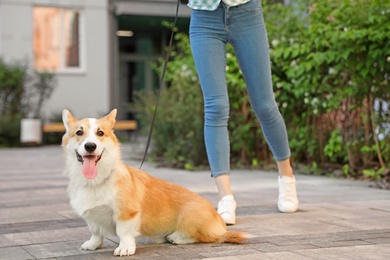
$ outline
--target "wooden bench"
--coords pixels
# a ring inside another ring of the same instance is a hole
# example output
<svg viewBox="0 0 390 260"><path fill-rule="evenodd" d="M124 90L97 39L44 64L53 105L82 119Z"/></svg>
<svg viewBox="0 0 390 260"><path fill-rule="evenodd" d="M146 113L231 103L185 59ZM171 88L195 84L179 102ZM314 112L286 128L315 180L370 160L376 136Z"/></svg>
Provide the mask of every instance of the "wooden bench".
<svg viewBox="0 0 390 260"><path fill-rule="evenodd" d="M137 122L134 120L120 120L116 122L114 126L114 130L136 130L137 128ZM43 133L44 133L65 132L65 128L62 122L57 122L53 123L47 123L43 125Z"/></svg>

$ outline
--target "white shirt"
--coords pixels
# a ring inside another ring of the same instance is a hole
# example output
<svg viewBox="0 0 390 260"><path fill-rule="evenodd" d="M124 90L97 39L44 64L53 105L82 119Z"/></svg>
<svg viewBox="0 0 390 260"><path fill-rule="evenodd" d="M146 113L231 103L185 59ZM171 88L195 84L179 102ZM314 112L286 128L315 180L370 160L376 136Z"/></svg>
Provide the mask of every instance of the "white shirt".
<svg viewBox="0 0 390 260"><path fill-rule="evenodd" d="M189 0L189 4L188 5L191 9L200 10L205 10L212 11L216 9L219 5L221 1L222 1L228 6L235 6L243 4L248 2L252 0L250 0Z"/></svg>

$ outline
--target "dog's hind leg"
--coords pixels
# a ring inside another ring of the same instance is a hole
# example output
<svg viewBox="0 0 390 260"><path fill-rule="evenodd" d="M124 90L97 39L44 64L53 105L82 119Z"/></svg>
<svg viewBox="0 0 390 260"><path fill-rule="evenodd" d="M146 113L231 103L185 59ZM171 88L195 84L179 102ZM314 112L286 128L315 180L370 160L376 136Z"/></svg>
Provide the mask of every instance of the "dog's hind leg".
<svg viewBox="0 0 390 260"><path fill-rule="evenodd" d="M189 236L179 232L180 231L175 231L175 232L167 236L167 239L170 243L179 245L182 244L186 244L195 243L197 242L194 238L190 237Z"/></svg>
<svg viewBox="0 0 390 260"><path fill-rule="evenodd" d="M167 242L168 242L168 241L165 236L164 236L158 235L160 236L156 236L148 237L153 243L160 244Z"/></svg>
<svg viewBox="0 0 390 260"><path fill-rule="evenodd" d="M204 199L198 198L186 204L182 210L177 222L176 231L167 238L173 243L180 244L196 243L198 242L205 243L218 243L223 242L225 234L227 230L224 222L220 215L215 210L211 203Z"/></svg>

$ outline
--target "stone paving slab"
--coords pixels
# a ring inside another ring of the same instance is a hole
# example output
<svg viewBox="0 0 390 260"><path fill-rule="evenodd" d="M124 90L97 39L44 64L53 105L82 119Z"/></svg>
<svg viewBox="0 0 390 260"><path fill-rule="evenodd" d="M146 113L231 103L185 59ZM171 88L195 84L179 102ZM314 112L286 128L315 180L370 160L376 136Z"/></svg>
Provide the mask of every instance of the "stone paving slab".
<svg viewBox="0 0 390 260"><path fill-rule="evenodd" d="M368 182L335 179L325 177L296 174L300 205L299 211L293 214L285 214L279 213L276 206L277 190L277 176L275 172L267 172L256 170L234 170L231 175L232 187L238 204L236 225L228 227L233 230L244 230L255 236L242 245L220 244L195 244L189 245L153 244L145 238L139 238L136 254L124 259L241 259L245 260L260 259L389 259L390 251L390 191L371 188ZM91 236L84 221L75 214L69 205L66 191L67 177L63 175L64 160L60 146L45 146L33 148L0 149L0 259L59 259L63 260L84 259L115 259L113 252L118 243L118 237L107 237L104 242L104 247L96 251L84 251L80 249L81 244ZM150 163L145 163L142 169L157 177L182 185L198 193L216 205L218 201L217 191L213 181L207 171L190 172L181 170L157 167ZM134 167L138 167L140 162L134 159L133 146L125 144L122 149L125 162Z"/></svg>

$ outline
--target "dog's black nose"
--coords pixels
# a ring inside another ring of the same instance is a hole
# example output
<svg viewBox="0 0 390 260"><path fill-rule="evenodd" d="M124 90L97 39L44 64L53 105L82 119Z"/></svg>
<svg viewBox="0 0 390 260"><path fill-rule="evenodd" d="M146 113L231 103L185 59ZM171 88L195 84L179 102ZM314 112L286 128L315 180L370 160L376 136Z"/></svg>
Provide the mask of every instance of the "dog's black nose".
<svg viewBox="0 0 390 260"><path fill-rule="evenodd" d="M84 145L86 151L88 152L92 152L96 150L96 144L91 142L89 142Z"/></svg>

